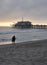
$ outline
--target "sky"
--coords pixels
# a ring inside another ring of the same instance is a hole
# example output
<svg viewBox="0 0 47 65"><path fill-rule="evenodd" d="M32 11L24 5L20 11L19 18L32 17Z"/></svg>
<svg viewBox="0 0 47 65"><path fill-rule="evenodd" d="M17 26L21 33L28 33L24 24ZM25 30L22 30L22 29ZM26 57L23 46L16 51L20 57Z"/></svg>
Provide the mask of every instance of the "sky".
<svg viewBox="0 0 47 65"><path fill-rule="evenodd" d="M18 21L22 20L22 16L23 18L23 20L28 20L32 22L34 24L47 24L47 0L0 0L0 26L9 26L14 23Z"/></svg>

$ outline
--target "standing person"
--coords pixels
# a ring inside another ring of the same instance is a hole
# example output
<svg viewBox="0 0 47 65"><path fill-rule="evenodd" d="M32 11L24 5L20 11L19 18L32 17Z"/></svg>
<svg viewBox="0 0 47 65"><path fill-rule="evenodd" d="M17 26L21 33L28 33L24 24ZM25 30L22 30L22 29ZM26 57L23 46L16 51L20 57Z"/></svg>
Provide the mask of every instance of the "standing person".
<svg viewBox="0 0 47 65"><path fill-rule="evenodd" d="M16 40L15 34L12 38L12 43L15 44L15 38Z"/></svg>

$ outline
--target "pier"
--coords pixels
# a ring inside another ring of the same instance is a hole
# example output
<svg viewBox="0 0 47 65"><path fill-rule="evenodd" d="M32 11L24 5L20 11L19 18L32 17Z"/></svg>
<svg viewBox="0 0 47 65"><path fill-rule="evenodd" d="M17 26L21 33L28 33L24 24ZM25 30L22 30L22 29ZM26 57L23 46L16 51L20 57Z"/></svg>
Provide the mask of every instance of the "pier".
<svg viewBox="0 0 47 65"><path fill-rule="evenodd" d="M35 29L47 29L47 25L33 25L32 28Z"/></svg>
<svg viewBox="0 0 47 65"><path fill-rule="evenodd" d="M27 28L38 29L47 29L47 25L33 25L32 22L28 21L25 21L21 20L23 21L18 21L17 23L13 25L14 28L21 29L27 29L25 28L29 29Z"/></svg>

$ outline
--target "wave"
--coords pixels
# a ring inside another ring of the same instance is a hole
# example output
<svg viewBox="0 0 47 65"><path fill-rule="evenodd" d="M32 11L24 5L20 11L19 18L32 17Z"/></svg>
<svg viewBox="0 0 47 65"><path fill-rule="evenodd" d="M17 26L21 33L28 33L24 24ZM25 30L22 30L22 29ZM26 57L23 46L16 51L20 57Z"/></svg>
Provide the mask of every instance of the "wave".
<svg viewBox="0 0 47 65"><path fill-rule="evenodd" d="M0 42L10 41L12 39L6 39L2 38L1 37Z"/></svg>

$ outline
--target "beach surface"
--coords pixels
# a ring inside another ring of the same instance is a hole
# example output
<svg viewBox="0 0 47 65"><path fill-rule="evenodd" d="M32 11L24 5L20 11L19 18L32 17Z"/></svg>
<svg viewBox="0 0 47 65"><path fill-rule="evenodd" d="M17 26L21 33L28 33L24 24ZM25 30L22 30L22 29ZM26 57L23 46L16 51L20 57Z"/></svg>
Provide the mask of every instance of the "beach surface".
<svg viewBox="0 0 47 65"><path fill-rule="evenodd" d="M0 45L0 65L47 65L47 40L38 40L40 41L35 41L23 42L14 44L10 44Z"/></svg>

